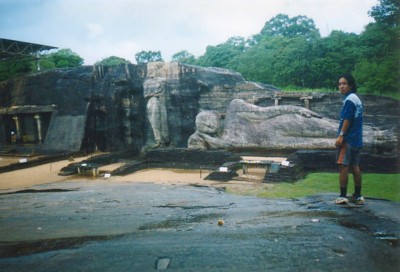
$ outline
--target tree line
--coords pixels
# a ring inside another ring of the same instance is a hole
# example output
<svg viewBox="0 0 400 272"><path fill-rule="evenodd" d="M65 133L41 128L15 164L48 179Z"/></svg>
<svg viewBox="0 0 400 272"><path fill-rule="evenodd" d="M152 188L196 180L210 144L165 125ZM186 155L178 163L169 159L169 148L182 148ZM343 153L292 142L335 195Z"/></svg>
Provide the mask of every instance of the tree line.
<svg viewBox="0 0 400 272"><path fill-rule="evenodd" d="M336 30L332 31L328 37L322 37L313 20L305 16L296 16L291 18L284 14L279 14L267 21L261 31L247 39L239 36L230 38L222 44L208 46L204 55L197 58L187 50L183 50L173 55L171 60L206 67L220 67L240 72L247 80L265 83L288 89L336 89L337 77L343 73L352 73L357 80L360 92L388 95L400 97L399 87L400 77L400 46L399 41L400 35L400 0L380 0L378 5L372 7L368 13L375 21L367 25L361 34L348 33ZM75 53L68 49L63 49L41 57L40 64L42 70L48 69L70 67L78 67L83 65L83 59ZM35 60L29 57L24 59L12 60L4 60L0 62L0 81L25 73L35 71L36 67ZM138 64L156 61L163 61L160 51L142 51L135 54L135 59ZM129 63L129 61L115 56L111 56L95 63L105 65L114 65L122 63Z"/></svg>
<svg viewBox="0 0 400 272"><path fill-rule="evenodd" d="M338 75L345 73L352 73L357 80L360 92L390 95L399 98L400 68L400 49L399 38L400 4L399 0L380 0L379 5L373 7L369 12L369 16L374 17L375 22L368 24L360 35L334 30L326 38L321 36L312 19L302 16L290 17L284 14L279 14L266 22L260 33L254 35L248 39L241 37L232 37L224 43L214 46L208 46L204 55L197 58L185 50L173 55L173 60L203 66L212 66L230 69L239 72L249 81L256 81L275 85L282 88L299 89L309 88L314 89L332 89L336 87Z"/></svg>

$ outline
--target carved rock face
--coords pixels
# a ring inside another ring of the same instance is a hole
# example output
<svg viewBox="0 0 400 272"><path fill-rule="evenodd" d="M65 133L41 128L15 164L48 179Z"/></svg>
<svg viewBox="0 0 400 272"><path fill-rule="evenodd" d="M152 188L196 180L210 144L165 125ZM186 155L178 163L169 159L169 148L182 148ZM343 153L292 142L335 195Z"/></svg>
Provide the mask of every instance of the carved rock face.
<svg viewBox="0 0 400 272"><path fill-rule="evenodd" d="M302 107L294 106L281 106L261 107L251 104L239 99L234 99L230 104L226 116L222 136L215 136L219 126L218 116L214 113L210 111L200 113L196 118L197 132L190 137L188 144L188 148L202 148L210 149L235 147L236 148L258 148L287 150L296 149L334 149L337 135L338 121L327 118L323 118L318 114ZM369 146L379 144L376 140L377 131L368 126L364 126L364 143ZM381 135L387 135L386 131L378 134ZM388 136L386 141L389 141Z"/></svg>
<svg viewBox="0 0 400 272"><path fill-rule="evenodd" d="M330 133L336 134L336 119L342 105L342 97L338 92L305 94L283 92L273 86L246 81L239 73L219 68L208 68L177 63L152 62L144 65L88 66L71 69L57 69L6 81L0 82L0 145L12 143L10 133L16 130L14 116L19 112L11 112L13 106L52 109L45 112L41 122L43 149L75 151L86 148L97 148L104 151L124 150L129 147L140 150L145 146L151 146L156 141L152 125L149 121L147 111L149 99L153 96L158 97L160 106L153 112L160 117L158 132L175 147L187 147L189 136L196 134L200 148L228 148L232 146L252 146L256 148L272 146L299 146L301 137L294 137L296 133L307 140L313 139L316 145L322 145L321 139L326 137ZM371 95L359 95L365 106L364 122L380 129L370 139L389 144L385 151L397 150L398 146L388 142L387 134L380 132L387 129L397 141L398 132L399 100ZM289 106L308 106L313 111L301 110L297 113L283 114L268 119L263 115L267 112L275 114ZM203 117L204 124L196 125L196 115L210 110ZM333 119L335 123L329 131L330 124L323 125L324 129L320 129L321 122ZM224 129L220 128L218 117L226 113ZM305 115L317 113L327 118L309 118ZM36 124L34 116L41 112L29 111L31 121ZM35 134L35 125L21 130L30 132ZM279 107L272 111L263 109L278 103ZM229 103L237 98L242 99L240 103ZM254 104L242 103L249 100Z"/></svg>
<svg viewBox="0 0 400 272"><path fill-rule="evenodd" d="M242 147L258 147L276 149L295 149L300 148L304 149L321 148L329 148L334 147L334 140L336 137L337 123L329 119L323 118L316 113L302 107L294 106L282 106L260 107L246 102L242 100L236 99L231 102L228 110L226 116L224 131L222 138L230 142L235 146Z"/></svg>
<svg viewBox="0 0 400 272"><path fill-rule="evenodd" d="M199 113L196 117L196 127L198 131L204 133L212 135L217 133L219 128L219 116L213 112L211 111L204 111Z"/></svg>

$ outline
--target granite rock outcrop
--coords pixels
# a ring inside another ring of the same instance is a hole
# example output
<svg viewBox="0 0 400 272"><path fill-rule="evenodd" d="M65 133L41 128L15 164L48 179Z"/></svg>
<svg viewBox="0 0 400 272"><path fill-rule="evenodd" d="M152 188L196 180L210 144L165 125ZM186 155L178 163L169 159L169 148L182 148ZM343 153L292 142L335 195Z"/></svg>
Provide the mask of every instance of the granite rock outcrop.
<svg viewBox="0 0 400 272"><path fill-rule="evenodd" d="M220 122L218 114L211 111L204 111L198 114L196 121L197 131L189 137L188 148L205 150L210 149L248 149L287 150L335 149L335 143L337 136L338 121L324 117L315 112L300 106L287 105L263 107L257 106L240 99L235 99L230 102L225 118L225 121L221 133L217 133L221 130L219 127ZM383 148L394 147L397 145L397 137L389 130L381 130L364 124L363 131L363 138L364 146L370 150Z"/></svg>
<svg viewBox="0 0 400 272"><path fill-rule="evenodd" d="M221 68L206 68L174 62L156 62L140 65L129 64L113 66L87 66L71 69L56 69L0 82L0 145L29 144L40 146L41 150L51 152L89 150L115 151L129 148L138 151L155 146L187 147L188 140L196 131L196 116L202 111L211 111L219 115L220 125L224 124L230 102L236 98L259 107L266 107L280 105L302 107L310 110L321 116L336 120L341 107L341 96L338 92L318 93L294 93L283 92L274 86L246 81L241 74ZM379 130L388 130L398 139L400 100L372 95L360 95L365 107L364 123ZM396 146L390 145L374 151L381 154L398 150ZM219 129L216 134L223 132Z"/></svg>
<svg viewBox="0 0 400 272"><path fill-rule="evenodd" d="M0 143L4 145L15 144L40 144L43 150L52 151L75 151L83 149L97 149L105 151L114 151L129 147L139 149L156 144L157 140L147 112L149 95L158 85L162 85L163 91L162 105L163 121L167 123L166 127L169 146L185 147L189 136L195 131L194 119L200 110L205 109L224 110L232 97L252 95L258 92L267 93L275 91L275 87L247 82L239 73L217 68L205 68L174 63L155 62L144 65L89 66L71 69L58 69L30 75L0 83Z"/></svg>

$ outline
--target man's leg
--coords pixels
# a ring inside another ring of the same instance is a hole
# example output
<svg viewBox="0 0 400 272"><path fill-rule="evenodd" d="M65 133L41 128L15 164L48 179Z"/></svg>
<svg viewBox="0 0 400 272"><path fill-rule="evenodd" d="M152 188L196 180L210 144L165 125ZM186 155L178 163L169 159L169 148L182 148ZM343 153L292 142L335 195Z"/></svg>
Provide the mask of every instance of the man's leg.
<svg viewBox="0 0 400 272"><path fill-rule="evenodd" d="M365 204L365 200L361 193L362 183L362 176L360 168L357 166L353 166L352 169L353 176L354 182L354 193L351 199L351 201L355 203L356 204L361 205Z"/></svg>
<svg viewBox="0 0 400 272"><path fill-rule="evenodd" d="M348 176L348 172L349 168L347 165L339 164L339 177L340 193L340 197L335 200L335 203L338 204L346 204L350 201L349 200L347 197Z"/></svg>
<svg viewBox="0 0 400 272"><path fill-rule="evenodd" d="M353 176L354 182L355 187L361 187L362 185L362 178L361 171L359 167L360 166L353 166L352 169Z"/></svg>
<svg viewBox="0 0 400 272"><path fill-rule="evenodd" d="M352 148L352 163L351 170L353 174L353 177L355 189L354 194L353 196L357 198L362 196L361 195L362 179L361 171L359 167L360 158L361 152L361 148Z"/></svg>
<svg viewBox="0 0 400 272"><path fill-rule="evenodd" d="M340 197L334 201L337 204L344 204L348 203L347 195L348 177L349 165L348 167L349 157L349 150L348 146L345 142L342 146L338 147L336 155L338 166L339 164L339 179L340 193Z"/></svg>
<svg viewBox="0 0 400 272"><path fill-rule="evenodd" d="M339 175L340 193L340 197L345 197L347 196L348 178L348 173L349 167L345 165L340 165L339 168L340 173Z"/></svg>

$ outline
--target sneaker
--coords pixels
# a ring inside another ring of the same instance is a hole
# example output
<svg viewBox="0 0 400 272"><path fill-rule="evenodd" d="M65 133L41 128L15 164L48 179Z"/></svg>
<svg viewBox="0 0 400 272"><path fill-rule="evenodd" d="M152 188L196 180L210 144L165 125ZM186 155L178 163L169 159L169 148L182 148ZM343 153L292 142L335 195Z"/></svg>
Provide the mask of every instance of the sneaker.
<svg viewBox="0 0 400 272"><path fill-rule="evenodd" d="M357 197L353 195L350 200L350 201L356 205L363 205L365 204L365 200L363 196L361 196Z"/></svg>
<svg viewBox="0 0 400 272"><path fill-rule="evenodd" d="M337 198L334 202L336 204L347 204L349 203L349 199L345 197L341 197Z"/></svg>

